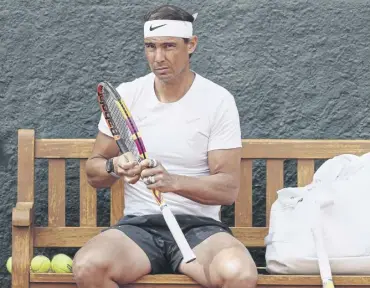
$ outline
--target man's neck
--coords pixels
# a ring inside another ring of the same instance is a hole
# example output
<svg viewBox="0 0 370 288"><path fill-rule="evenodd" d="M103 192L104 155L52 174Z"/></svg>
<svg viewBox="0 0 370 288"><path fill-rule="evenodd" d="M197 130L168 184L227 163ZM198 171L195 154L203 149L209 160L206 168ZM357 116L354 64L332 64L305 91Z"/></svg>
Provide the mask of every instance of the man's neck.
<svg viewBox="0 0 370 288"><path fill-rule="evenodd" d="M171 81L167 82L160 81L156 76L155 81L155 90L157 97L160 102L167 103L175 102L181 99L187 92L190 88L194 80L195 75L192 71L188 70L182 73L175 78Z"/></svg>

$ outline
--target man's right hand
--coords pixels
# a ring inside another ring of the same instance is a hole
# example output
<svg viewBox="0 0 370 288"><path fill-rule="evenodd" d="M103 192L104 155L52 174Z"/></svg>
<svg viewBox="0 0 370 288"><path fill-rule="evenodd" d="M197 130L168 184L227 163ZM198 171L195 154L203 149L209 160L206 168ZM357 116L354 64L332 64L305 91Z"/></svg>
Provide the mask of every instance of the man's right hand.
<svg viewBox="0 0 370 288"><path fill-rule="evenodd" d="M113 158L114 170L116 174L124 178L125 181L131 184L135 184L140 178L141 173L142 169L130 151L126 153L121 155Z"/></svg>

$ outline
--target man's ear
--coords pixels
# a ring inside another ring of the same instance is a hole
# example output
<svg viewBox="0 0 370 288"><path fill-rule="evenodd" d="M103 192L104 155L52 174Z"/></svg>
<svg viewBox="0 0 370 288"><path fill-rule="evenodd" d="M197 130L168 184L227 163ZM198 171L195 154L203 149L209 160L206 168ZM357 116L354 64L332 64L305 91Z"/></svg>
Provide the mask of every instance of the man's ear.
<svg viewBox="0 0 370 288"><path fill-rule="evenodd" d="M194 53L195 50L197 46L198 42L198 37L196 36L192 36L189 40L188 45L187 43L188 49L188 53L190 54Z"/></svg>

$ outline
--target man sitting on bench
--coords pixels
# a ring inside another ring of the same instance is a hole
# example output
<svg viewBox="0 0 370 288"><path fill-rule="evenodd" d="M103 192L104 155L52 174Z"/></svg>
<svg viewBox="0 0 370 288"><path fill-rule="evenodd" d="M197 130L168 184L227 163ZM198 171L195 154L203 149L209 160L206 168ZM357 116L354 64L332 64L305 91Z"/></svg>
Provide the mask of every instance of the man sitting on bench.
<svg viewBox="0 0 370 288"><path fill-rule="evenodd" d="M198 39L193 34L193 23L196 17L173 5L164 5L147 14L144 27L145 53L152 73L130 82L122 83L117 89L129 107L141 133L149 155L156 162L156 167L149 167L149 161L145 160L139 164L129 160L125 155L119 155L118 147L103 119L99 123L99 130L93 152L86 165L88 180L93 187L109 187L121 176L125 182L125 215L119 222L88 241L76 254L73 265L73 272L78 288L116 288L120 285L133 282L146 274L173 273L186 274L205 287L226 287L239 288L256 287L258 269L245 246L233 236L228 226L219 221L220 205L230 205L235 201L239 188L241 149L241 136L238 110L234 98L227 90L196 73L190 69L190 58L196 47ZM169 230L148 186L164 193L165 200L177 219L197 257L195 261L186 264Z"/></svg>

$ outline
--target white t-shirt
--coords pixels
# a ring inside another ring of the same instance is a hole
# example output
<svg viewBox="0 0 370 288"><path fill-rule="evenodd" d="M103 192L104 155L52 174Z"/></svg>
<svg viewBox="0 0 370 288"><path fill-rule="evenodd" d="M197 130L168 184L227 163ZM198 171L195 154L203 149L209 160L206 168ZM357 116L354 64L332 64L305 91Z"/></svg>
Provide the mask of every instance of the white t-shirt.
<svg viewBox="0 0 370 288"><path fill-rule="evenodd" d="M191 87L181 99L172 103L162 103L157 99L154 89L155 74L151 73L130 82L125 82L118 86L117 90L129 108L139 130L149 158L153 158L159 160L169 173L191 176L202 176L210 174L208 163L207 152L211 150L241 147L241 136L239 115L234 98L226 89L197 74ZM125 183L125 215L134 215L157 214L160 210L150 191L140 179L136 184ZM163 193L164 199L174 214L188 214L209 217L219 220L220 205L204 205L174 193ZM101 117L98 127L101 132L112 137L112 135L103 117Z"/></svg>

